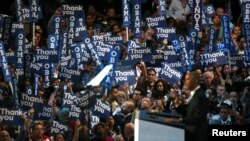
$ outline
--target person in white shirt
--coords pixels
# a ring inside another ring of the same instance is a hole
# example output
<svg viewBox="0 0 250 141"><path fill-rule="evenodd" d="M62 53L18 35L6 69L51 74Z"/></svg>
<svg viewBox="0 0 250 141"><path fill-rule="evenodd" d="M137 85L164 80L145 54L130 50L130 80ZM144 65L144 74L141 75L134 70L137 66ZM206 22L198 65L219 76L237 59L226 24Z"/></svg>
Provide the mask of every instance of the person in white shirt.
<svg viewBox="0 0 250 141"><path fill-rule="evenodd" d="M191 10L187 2L187 0L172 0L172 1L168 9L168 13L169 15L167 16L172 17L177 21L175 22L186 21L186 15L190 14L191 12Z"/></svg>

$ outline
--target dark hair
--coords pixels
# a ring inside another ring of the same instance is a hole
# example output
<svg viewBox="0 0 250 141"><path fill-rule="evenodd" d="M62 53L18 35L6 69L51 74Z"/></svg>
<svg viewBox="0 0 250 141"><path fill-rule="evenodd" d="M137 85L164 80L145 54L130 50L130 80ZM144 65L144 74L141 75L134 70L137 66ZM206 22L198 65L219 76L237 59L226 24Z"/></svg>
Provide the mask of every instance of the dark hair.
<svg viewBox="0 0 250 141"><path fill-rule="evenodd" d="M156 73L155 74L157 73L155 69L156 68L148 68L147 70L147 74L148 73L152 71Z"/></svg>
<svg viewBox="0 0 250 141"><path fill-rule="evenodd" d="M139 85L137 86L135 87L137 88L133 89L141 92L141 96L146 96L147 92L146 89L143 89L143 86Z"/></svg>
<svg viewBox="0 0 250 141"><path fill-rule="evenodd" d="M54 140L58 139L57 138L57 135L61 134L62 135L64 139L66 139L65 135L63 133L59 132L54 135Z"/></svg>
<svg viewBox="0 0 250 141"><path fill-rule="evenodd" d="M201 81L201 77L200 76L196 71L193 71L189 73L193 78L193 79L198 81L199 83Z"/></svg>
<svg viewBox="0 0 250 141"><path fill-rule="evenodd" d="M100 122L96 124L93 128L93 132L94 134L98 134L98 129L99 127L106 128L106 124L104 122Z"/></svg>

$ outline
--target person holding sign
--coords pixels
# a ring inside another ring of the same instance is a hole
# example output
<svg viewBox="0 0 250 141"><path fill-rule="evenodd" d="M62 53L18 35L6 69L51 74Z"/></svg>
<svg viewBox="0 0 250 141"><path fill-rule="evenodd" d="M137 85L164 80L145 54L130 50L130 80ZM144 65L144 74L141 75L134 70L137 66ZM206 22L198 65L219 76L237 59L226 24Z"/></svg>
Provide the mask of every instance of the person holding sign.
<svg viewBox="0 0 250 141"><path fill-rule="evenodd" d="M156 70L153 68L147 68L145 64L145 62L141 61L139 66L142 71L141 75L138 80L137 85L137 87L142 87L143 91L146 91L141 94L146 94L141 96L144 96L142 97L146 96L151 98L152 96L152 91L154 87L155 83L157 80L158 79L156 75Z"/></svg>
<svg viewBox="0 0 250 141"><path fill-rule="evenodd" d="M208 125L207 116L208 110L209 100L206 98L205 93L200 86L200 78L198 73L196 72L189 72L185 75L185 79L184 84L186 87L186 89L190 90L190 96L185 106L185 112L187 113L182 113L183 117L181 118L166 118L165 121L168 122L182 122L186 124L186 130L185 137L186 141L206 141L207 139L207 129Z"/></svg>

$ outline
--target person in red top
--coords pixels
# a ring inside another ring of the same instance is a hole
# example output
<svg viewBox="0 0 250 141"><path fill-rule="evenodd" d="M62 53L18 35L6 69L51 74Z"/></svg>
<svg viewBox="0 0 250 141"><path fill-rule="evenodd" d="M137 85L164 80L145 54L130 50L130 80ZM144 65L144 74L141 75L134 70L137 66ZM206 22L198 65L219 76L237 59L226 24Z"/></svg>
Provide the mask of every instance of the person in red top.
<svg viewBox="0 0 250 141"><path fill-rule="evenodd" d="M52 141L49 136L44 135L45 131L43 122L35 122L33 128L31 136L31 140L34 141Z"/></svg>

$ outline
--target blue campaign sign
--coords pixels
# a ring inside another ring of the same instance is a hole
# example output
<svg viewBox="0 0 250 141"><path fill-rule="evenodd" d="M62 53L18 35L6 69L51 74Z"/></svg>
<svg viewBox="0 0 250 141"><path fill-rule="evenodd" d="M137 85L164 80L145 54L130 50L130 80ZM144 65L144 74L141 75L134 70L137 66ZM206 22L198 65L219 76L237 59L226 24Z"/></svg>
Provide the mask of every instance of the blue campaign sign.
<svg viewBox="0 0 250 141"><path fill-rule="evenodd" d="M165 19L165 17L161 15L160 16L156 15L158 16L154 16L146 18L146 20L148 27L152 28L156 29L154 28L160 27L158 28L163 28L167 27L166 17Z"/></svg>
<svg viewBox="0 0 250 141"><path fill-rule="evenodd" d="M115 81L116 85L121 85L127 82L128 83L132 85L136 83L136 70L134 69L128 69L124 70L126 69L118 70L116 69L114 72L115 75L114 76Z"/></svg>
<svg viewBox="0 0 250 141"><path fill-rule="evenodd" d="M67 136L69 131L68 126L63 123L62 123L58 121L54 121L56 120L52 121L51 126L51 130L50 134L53 136L57 133L62 133L66 136Z"/></svg>
<svg viewBox="0 0 250 141"><path fill-rule="evenodd" d="M16 62L16 57L14 52L6 52L7 62L11 64L15 64Z"/></svg>
<svg viewBox="0 0 250 141"><path fill-rule="evenodd" d="M51 63L58 63L59 57L58 59L59 54L58 50L54 49L36 49L36 53L33 56L33 62L40 63L48 62Z"/></svg>
<svg viewBox="0 0 250 141"><path fill-rule="evenodd" d="M111 108L109 104L99 99L97 99L96 103L92 109L93 114L101 117L105 119L109 116L111 115Z"/></svg>
<svg viewBox="0 0 250 141"><path fill-rule="evenodd" d="M103 60L108 61L109 57L109 54L113 46L113 45L105 43L101 41L96 41L95 43L94 41L96 48L97 46L97 52L99 57Z"/></svg>
<svg viewBox="0 0 250 141"><path fill-rule="evenodd" d="M35 108L34 120L47 120L47 121L52 119L52 112L53 114L52 110L53 110L51 105L40 105L36 107Z"/></svg>
<svg viewBox="0 0 250 141"><path fill-rule="evenodd" d="M134 60L141 61L139 60L150 61L152 57L151 53L152 55L152 51L151 48L147 47L148 48L143 47L141 48L130 49L129 52L128 56L130 60Z"/></svg>
<svg viewBox="0 0 250 141"><path fill-rule="evenodd" d="M156 36L158 40L168 39L170 41L174 40L176 37L176 28L170 27L172 28L168 27L158 27L154 28L156 29Z"/></svg>
<svg viewBox="0 0 250 141"><path fill-rule="evenodd" d="M138 1L134 1L133 5L132 3L133 20L132 18L133 22L133 24L132 28L133 26L134 36L136 38L140 38L141 36L141 26L142 28L141 20L142 16L141 11L141 3Z"/></svg>
<svg viewBox="0 0 250 141"><path fill-rule="evenodd" d="M75 98L76 100L78 97L76 94L66 93L64 93L62 106L68 108L72 105L74 105Z"/></svg>
<svg viewBox="0 0 250 141"><path fill-rule="evenodd" d="M4 78L4 80L8 82L9 81L11 81L10 71L9 70L8 63L6 57L4 46L2 41L0 41L0 54L1 58L0 56L0 62Z"/></svg>
<svg viewBox="0 0 250 141"><path fill-rule="evenodd" d="M135 68L135 64L138 63L134 60L118 60L118 62L116 64L115 69L119 70L126 69L131 69Z"/></svg>
<svg viewBox="0 0 250 141"><path fill-rule="evenodd" d="M72 81L75 85L76 84L81 82L81 79L82 75L81 70L80 70L76 68L65 67L61 67L59 71L58 78L62 78L66 79L64 78L71 80L71 83Z"/></svg>
<svg viewBox="0 0 250 141"><path fill-rule="evenodd" d="M229 59L227 56L227 62L230 62L232 66L243 67L244 67L244 63L243 56L241 55L230 55Z"/></svg>
<svg viewBox="0 0 250 141"><path fill-rule="evenodd" d="M74 100L74 104L84 109L87 108L93 107L96 102L97 96L97 94L96 93L92 91L87 90L82 92L81 91L81 95L79 95L77 99Z"/></svg>
<svg viewBox="0 0 250 141"><path fill-rule="evenodd" d="M82 110L80 109L82 108L76 105L72 104L71 106L70 104L69 111L69 119L70 121L78 119L83 119L84 118L84 114Z"/></svg>
<svg viewBox="0 0 250 141"><path fill-rule="evenodd" d="M113 44L111 45L116 44L122 45L123 43L123 37L119 35L115 36L103 36L103 42L109 44Z"/></svg>
<svg viewBox="0 0 250 141"><path fill-rule="evenodd" d="M122 8L123 18L123 26L125 27L129 27L131 23L130 20L130 3L129 5L128 0L122 0L122 4L123 10Z"/></svg>
<svg viewBox="0 0 250 141"><path fill-rule="evenodd" d="M41 8L38 4L38 0L29 0L29 21L32 22L37 22L39 18L42 18L42 14L40 13L42 13Z"/></svg>
<svg viewBox="0 0 250 141"><path fill-rule="evenodd" d="M29 109L33 107L36 107L43 106L44 102L42 97L38 96L25 94L21 94L20 106L23 108L28 110Z"/></svg>
<svg viewBox="0 0 250 141"><path fill-rule="evenodd" d="M159 76L167 80L169 83L174 84L178 83L181 79L182 77L182 73L179 71L171 67L171 65L165 62L162 63L162 68L160 73Z"/></svg>
<svg viewBox="0 0 250 141"><path fill-rule="evenodd" d="M25 111L21 109L17 108L18 109L1 108L0 109L0 120L2 125L23 125L24 123L25 122L21 119L21 115L27 116L27 111Z"/></svg>
<svg viewBox="0 0 250 141"><path fill-rule="evenodd" d="M206 53L202 55L200 55L201 61L200 59L201 64L203 67L207 67L213 65L213 64L222 65L227 63L227 59L226 57L227 57L224 52L220 51L219 52L207 53Z"/></svg>

